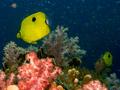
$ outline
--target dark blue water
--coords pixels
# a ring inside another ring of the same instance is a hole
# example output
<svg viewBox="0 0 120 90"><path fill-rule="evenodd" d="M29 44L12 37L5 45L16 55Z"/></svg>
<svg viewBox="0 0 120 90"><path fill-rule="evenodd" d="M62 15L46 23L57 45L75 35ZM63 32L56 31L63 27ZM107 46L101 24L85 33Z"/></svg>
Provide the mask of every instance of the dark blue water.
<svg viewBox="0 0 120 90"><path fill-rule="evenodd" d="M80 40L80 46L87 51L87 55L83 58L83 61L88 64L90 68L94 64L95 60L99 58L102 53L107 50L111 51L113 56L113 71L117 73L120 77L120 0L0 0L0 58L2 62L3 52L3 48L7 42L11 41L15 41L18 45L22 46L26 45L25 43L20 40L16 39L16 34L19 30L22 19L26 16L31 14L35 12L42 11L46 13L50 21L51 28L54 30L57 25L62 25L68 27L69 27L69 35L72 36L79 36ZM16 8L10 6L14 3L17 5Z"/></svg>

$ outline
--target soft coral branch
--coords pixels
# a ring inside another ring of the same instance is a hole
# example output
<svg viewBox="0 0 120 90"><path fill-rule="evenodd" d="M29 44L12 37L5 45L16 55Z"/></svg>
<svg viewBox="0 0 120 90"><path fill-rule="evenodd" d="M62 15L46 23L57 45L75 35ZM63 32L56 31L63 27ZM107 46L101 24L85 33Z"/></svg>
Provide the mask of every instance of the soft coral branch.
<svg viewBox="0 0 120 90"><path fill-rule="evenodd" d="M28 53L26 56L26 61L30 63L27 63L18 68L18 74L19 72L18 76L19 80L18 85L20 89L21 90L43 90L51 83L49 82L53 80L61 73L61 69L60 68L53 65L52 60L53 59L49 58L39 60L35 52L31 51L33 52Z"/></svg>
<svg viewBox="0 0 120 90"><path fill-rule="evenodd" d="M68 63L74 59L74 58L81 62L81 60L82 56L86 54L86 51L80 48L79 43L79 39L76 35L76 37L68 37L68 32L67 34L68 28L65 28L61 26L58 26L55 31L52 31L49 35L48 37L43 40L43 47L45 50L46 54L51 55L49 56L54 56L56 64L62 66L60 65L64 66L68 66Z"/></svg>
<svg viewBox="0 0 120 90"><path fill-rule="evenodd" d="M6 79L6 74L2 71L0 71L0 90L5 90L5 88L8 88L6 87L14 83L14 76L16 76L12 73L10 74L8 79Z"/></svg>

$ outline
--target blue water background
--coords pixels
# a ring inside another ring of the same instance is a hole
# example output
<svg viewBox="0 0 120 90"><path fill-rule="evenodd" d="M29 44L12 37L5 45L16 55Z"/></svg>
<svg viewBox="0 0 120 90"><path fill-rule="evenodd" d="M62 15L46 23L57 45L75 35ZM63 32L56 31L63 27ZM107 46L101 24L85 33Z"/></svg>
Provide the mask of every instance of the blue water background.
<svg viewBox="0 0 120 90"><path fill-rule="evenodd" d="M69 27L69 33L68 31L69 36L79 36L80 40L80 44L81 48L85 49L87 52L86 56L83 57L83 62L87 64L85 65L88 67L93 67L95 61L100 57L103 52L107 50L111 51L111 52L113 56L113 72L116 72L120 77L120 0L0 0L0 61L2 66L3 48L7 42L11 41L15 41L18 45L23 47L29 45L24 42L16 38L16 33L19 31L21 22L24 17L36 12L41 11L45 12L47 15L49 19L52 30L54 30L57 25L62 25L66 27ZM16 2L17 7L12 9L11 5Z"/></svg>

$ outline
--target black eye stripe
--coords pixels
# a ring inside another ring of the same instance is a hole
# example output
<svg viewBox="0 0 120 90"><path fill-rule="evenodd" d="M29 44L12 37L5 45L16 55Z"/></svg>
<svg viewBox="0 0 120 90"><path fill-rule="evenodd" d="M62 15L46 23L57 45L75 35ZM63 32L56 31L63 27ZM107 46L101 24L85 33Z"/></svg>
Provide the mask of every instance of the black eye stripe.
<svg viewBox="0 0 120 90"><path fill-rule="evenodd" d="M35 22L36 20L36 18L34 16L32 19L32 22Z"/></svg>

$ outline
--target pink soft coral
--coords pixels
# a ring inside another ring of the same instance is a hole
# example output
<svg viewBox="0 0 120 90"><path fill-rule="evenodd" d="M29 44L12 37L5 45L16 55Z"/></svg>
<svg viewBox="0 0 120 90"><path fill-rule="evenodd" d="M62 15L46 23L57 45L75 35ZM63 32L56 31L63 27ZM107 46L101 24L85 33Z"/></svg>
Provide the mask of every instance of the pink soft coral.
<svg viewBox="0 0 120 90"><path fill-rule="evenodd" d="M45 90L45 88L51 83L49 82L53 80L61 73L61 69L60 68L53 65L52 60L53 59L48 58L39 60L36 53L32 51L33 52L28 53L26 56L26 61L30 63L27 63L18 68L18 80L19 78L18 86L20 90Z"/></svg>
<svg viewBox="0 0 120 90"><path fill-rule="evenodd" d="M82 89L80 90L108 90L104 84L103 84L98 80L93 80L88 83L83 85Z"/></svg>
<svg viewBox="0 0 120 90"><path fill-rule="evenodd" d="M15 75L12 73L10 75L8 79L6 79L6 76L4 72L2 71L0 71L0 90L5 90L6 87L12 84L13 84L14 78Z"/></svg>
<svg viewBox="0 0 120 90"><path fill-rule="evenodd" d="M5 80L5 76L6 76L4 72L2 71L0 71L0 90L3 90L4 89L6 85Z"/></svg>

